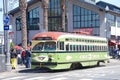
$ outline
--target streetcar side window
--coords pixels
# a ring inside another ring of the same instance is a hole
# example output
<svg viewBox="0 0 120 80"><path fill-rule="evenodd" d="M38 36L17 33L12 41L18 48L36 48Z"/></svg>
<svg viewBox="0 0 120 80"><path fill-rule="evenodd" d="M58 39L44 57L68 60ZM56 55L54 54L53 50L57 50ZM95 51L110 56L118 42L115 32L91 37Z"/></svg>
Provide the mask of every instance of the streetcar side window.
<svg viewBox="0 0 120 80"><path fill-rule="evenodd" d="M69 44L67 44L66 47L66 51L69 51Z"/></svg>
<svg viewBox="0 0 120 80"><path fill-rule="evenodd" d="M76 45L73 45L73 51L77 50L76 49Z"/></svg>
<svg viewBox="0 0 120 80"><path fill-rule="evenodd" d="M58 42L58 49L60 50L64 50L64 42Z"/></svg>
<svg viewBox="0 0 120 80"><path fill-rule="evenodd" d="M72 51L72 45L70 45L70 51Z"/></svg>

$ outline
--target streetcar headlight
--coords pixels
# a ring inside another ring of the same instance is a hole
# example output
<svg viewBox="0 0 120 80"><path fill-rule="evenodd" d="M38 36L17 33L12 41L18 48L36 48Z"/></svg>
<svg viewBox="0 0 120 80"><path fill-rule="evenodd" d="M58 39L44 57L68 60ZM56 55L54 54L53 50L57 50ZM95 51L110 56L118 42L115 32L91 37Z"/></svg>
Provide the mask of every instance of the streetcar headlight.
<svg viewBox="0 0 120 80"><path fill-rule="evenodd" d="M49 53L51 54L48 54L48 60L50 63L53 59L53 54Z"/></svg>
<svg viewBox="0 0 120 80"><path fill-rule="evenodd" d="M49 52L48 57L52 57L54 55L50 53Z"/></svg>

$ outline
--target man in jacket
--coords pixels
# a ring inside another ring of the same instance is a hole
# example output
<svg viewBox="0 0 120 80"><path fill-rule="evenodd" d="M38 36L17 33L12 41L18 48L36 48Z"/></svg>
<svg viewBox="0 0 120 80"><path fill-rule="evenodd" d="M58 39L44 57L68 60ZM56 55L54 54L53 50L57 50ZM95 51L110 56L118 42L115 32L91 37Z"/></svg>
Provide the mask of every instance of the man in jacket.
<svg viewBox="0 0 120 80"><path fill-rule="evenodd" d="M25 54L26 64L26 68L30 68L31 66L31 52L28 48L25 53L27 54Z"/></svg>

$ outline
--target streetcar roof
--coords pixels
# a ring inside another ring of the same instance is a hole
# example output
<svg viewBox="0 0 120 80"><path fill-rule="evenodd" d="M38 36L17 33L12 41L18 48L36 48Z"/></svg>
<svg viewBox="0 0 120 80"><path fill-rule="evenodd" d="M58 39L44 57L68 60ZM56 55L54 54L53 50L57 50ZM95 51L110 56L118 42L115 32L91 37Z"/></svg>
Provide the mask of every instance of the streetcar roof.
<svg viewBox="0 0 120 80"><path fill-rule="evenodd" d="M42 32L37 34L31 39L35 40L36 38L43 37L51 37L53 41L54 40L57 40L59 36L64 35L62 34L66 34L62 32Z"/></svg>
<svg viewBox="0 0 120 80"><path fill-rule="evenodd" d="M42 37L51 37L53 41L54 40L57 40L64 37L65 38L71 37L74 38L82 38L86 39L84 38L89 39L97 39L95 40L99 39L102 40L106 40L106 38L95 36L83 35L71 33L59 32L42 32L37 34L31 39L34 40L37 38Z"/></svg>

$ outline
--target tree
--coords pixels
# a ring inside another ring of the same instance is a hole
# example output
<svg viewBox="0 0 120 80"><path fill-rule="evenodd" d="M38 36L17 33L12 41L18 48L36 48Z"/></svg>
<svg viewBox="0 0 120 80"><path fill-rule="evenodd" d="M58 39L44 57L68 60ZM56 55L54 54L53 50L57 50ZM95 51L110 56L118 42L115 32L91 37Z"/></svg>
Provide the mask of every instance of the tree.
<svg viewBox="0 0 120 80"><path fill-rule="evenodd" d="M27 4L27 0L19 0L19 5L21 12L22 17L21 15L21 17L22 21L21 19L22 25L22 46L25 50L27 47L27 27L26 23L27 25L26 20L26 14Z"/></svg>
<svg viewBox="0 0 120 80"><path fill-rule="evenodd" d="M63 31L67 31L65 29L65 12L66 4L66 0L60 0L61 10L62 14L61 12L62 20L62 27Z"/></svg>
<svg viewBox="0 0 120 80"><path fill-rule="evenodd" d="M43 13L44 18L43 16L44 22L43 21L44 26L43 24L43 29L46 31L48 31L48 8L49 0L42 0Z"/></svg>

